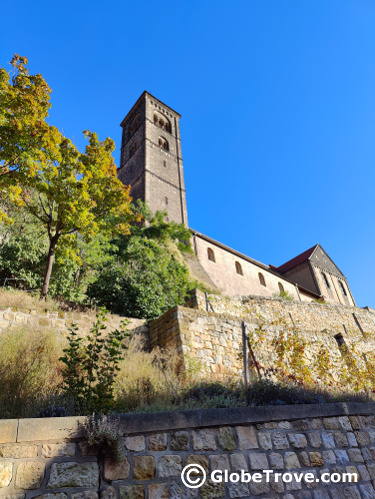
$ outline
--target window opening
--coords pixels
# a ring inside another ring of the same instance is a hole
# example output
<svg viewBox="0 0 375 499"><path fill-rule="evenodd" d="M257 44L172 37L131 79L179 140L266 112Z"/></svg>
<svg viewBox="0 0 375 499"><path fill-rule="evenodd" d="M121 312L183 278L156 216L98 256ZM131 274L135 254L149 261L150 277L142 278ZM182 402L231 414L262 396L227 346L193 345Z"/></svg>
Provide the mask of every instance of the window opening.
<svg viewBox="0 0 375 499"><path fill-rule="evenodd" d="M266 287L266 282L263 274L262 273L258 273L258 276L260 284Z"/></svg>
<svg viewBox="0 0 375 499"><path fill-rule="evenodd" d="M323 277L327 288L330 288L330 285L327 277L325 273L322 273L322 275Z"/></svg>
<svg viewBox="0 0 375 499"><path fill-rule="evenodd" d="M347 293L345 289L344 284L340 281L339 281L342 291L345 297L346 295L347 297Z"/></svg>
<svg viewBox="0 0 375 499"><path fill-rule="evenodd" d="M208 261L209 260L213 262L216 262L215 257L214 251L210 248L207 248Z"/></svg>
<svg viewBox="0 0 375 499"><path fill-rule="evenodd" d="M285 290L282 284L280 282L278 283L279 291L283 293L285 292Z"/></svg>
<svg viewBox="0 0 375 499"><path fill-rule="evenodd" d="M235 262L235 266L237 274L241 275L242 277L243 275L243 273L241 264L239 262Z"/></svg>

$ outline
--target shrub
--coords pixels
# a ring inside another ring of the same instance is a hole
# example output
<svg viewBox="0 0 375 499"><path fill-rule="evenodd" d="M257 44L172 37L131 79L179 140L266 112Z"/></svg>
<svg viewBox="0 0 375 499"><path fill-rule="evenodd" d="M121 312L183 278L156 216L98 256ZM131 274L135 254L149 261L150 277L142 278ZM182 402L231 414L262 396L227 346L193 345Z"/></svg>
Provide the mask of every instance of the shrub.
<svg viewBox="0 0 375 499"><path fill-rule="evenodd" d="M127 321L122 321L120 329L113 330L103 339L103 333L106 329L105 323L106 319L106 311L102 308L97 314L97 319L90 331L85 337L80 337L77 332L77 326L72 325L68 338L69 347L63 350L65 355L59 359L65 364L63 371L63 389L66 396L71 398L75 401L78 411L84 414L108 412L114 405L114 385L119 369L118 365L120 361L122 352L126 347L123 342L125 338L129 336L125 328Z"/></svg>

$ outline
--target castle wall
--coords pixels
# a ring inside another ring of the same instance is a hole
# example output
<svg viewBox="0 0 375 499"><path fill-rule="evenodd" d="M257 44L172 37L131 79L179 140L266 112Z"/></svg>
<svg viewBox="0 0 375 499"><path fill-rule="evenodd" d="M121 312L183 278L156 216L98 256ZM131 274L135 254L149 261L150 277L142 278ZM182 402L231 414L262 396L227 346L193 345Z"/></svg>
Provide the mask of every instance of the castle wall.
<svg viewBox="0 0 375 499"><path fill-rule="evenodd" d="M108 458L100 458L96 449L89 448L81 430L87 418L77 417L13 420L0 420L0 497L10 499L98 499L99 495L101 499L192 499L252 497L280 499L370 499L375 497L374 483L375 475L375 404L335 403L337 404L237 408L122 415L118 418L108 418L108 423L115 426L127 454L117 463ZM190 489L181 481L181 473L186 465L199 464L204 470L208 478L200 488ZM247 472L253 477L255 473L260 473L259 482L255 476L246 483L237 482L213 483L211 473L215 470L227 470L229 474ZM280 474L276 480L276 473L286 474L284 482ZM270 470L268 481L264 470Z"/></svg>

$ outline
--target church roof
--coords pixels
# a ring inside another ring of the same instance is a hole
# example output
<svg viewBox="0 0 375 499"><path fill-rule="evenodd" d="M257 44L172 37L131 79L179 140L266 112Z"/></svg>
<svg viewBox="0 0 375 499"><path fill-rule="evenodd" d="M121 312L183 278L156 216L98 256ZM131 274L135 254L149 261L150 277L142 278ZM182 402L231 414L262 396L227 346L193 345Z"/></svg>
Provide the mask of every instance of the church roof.
<svg viewBox="0 0 375 499"><path fill-rule="evenodd" d="M288 261L282 265L278 267L274 267L272 266L275 270L281 273L287 272L289 270L306 261L310 259L315 250L319 245L320 244L317 244L312 247L299 255Z"/></svg>

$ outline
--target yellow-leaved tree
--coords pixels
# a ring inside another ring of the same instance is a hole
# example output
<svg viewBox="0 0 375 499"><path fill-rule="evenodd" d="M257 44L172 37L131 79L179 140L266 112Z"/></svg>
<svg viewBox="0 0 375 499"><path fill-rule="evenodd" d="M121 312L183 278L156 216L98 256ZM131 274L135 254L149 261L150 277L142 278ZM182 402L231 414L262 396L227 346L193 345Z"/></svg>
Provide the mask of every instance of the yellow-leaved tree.
<svg viewBox="0 0 375 499"><path fill-rule="evenodd" d="M27 58L15 55L12 60L13 71L9 74L4 68L0 68L0 220L6 223L12 223L11 217L1 206L12 205L28 211L45 229L50 240L47 262L41 294L41 298L47 295L56 249L63 249L69 252L72 258L78 258L77 247L77 235L89 240L100 232L110 236L121 233L126 235L129 231L129 224L138 217L131 210L129 189L118 180L112 153L114 149L114 142L109 138L99 142L97 135L88 131L83 132L89 142L84 153L79 152L72 142L61 134L58 129L48 124L46 120L50 106L50 89L41 75L30 75L27 66Z"/></svg>

